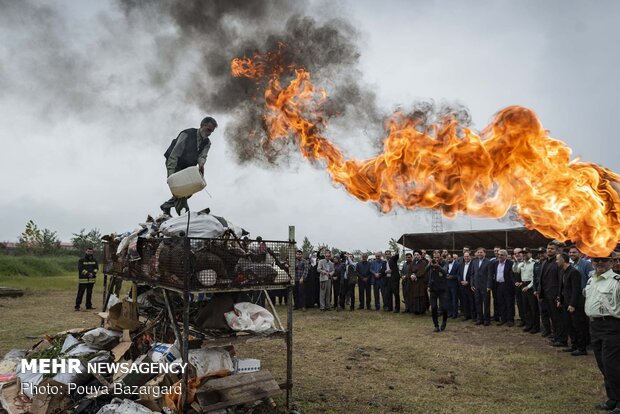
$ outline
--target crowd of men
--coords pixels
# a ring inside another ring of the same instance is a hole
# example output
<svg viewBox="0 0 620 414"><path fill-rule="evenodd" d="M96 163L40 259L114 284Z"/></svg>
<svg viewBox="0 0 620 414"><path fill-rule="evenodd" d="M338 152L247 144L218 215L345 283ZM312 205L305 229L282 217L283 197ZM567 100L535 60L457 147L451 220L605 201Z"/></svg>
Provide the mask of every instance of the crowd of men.
<svg viewBox="0 0 620 414"><path fill-rule="evenodd" d="M539 334L549 338L549 344L575 356L588 355L587 346L591 345L599 367L604 377L609 400L597 407L620 414L620 255L616 252L609 257L588 259L575 247L566 247L560 243L552 242L538 249L516 248L510 252L500 247L494 247L492 257L488 257L486 249L463 247L461 254L437 250L431 252L416 250L404 254L404 262L399 264L399 255L389 250L376 253L372 259L364 253L359 260L345 253L333 257L330 251L314 252L305 259L301 250L296 253L296 281L294 293L295 308L304 311L310 307L318 306L321 311L355 309L357 290L358 309L400 313L402 303L402 312L423 315L430 309L435 333L445 330L449 318L458 318L485 327L491 324L520 327L524 333Z"/></svg>

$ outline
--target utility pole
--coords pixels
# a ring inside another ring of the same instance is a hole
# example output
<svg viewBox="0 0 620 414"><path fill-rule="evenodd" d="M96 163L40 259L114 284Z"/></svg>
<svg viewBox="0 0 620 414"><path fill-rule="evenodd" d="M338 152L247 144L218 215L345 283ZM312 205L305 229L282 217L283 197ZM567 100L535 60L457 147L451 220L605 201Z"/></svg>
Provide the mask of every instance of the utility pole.
<svg viewBox="0 0 620 414"><path fill-rule="evenodd" d="M435 233L439 233L443 232L443 226L442 215L440 211L438 210L432 210L432 232Z"/></svg>

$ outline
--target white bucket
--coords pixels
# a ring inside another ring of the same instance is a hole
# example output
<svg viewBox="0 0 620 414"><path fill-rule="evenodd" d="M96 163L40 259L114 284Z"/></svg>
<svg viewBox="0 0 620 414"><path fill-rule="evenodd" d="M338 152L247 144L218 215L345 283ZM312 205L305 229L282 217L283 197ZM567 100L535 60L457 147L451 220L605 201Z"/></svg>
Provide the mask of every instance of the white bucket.
<svg viewBox="0 0 620 414"><path fill-rule="evenodd" d="M199 171L199 166L193 166L184 169L173 174L168 177L167 182L172 193L176 197L187 197L201 190L206 187L206 183Z"/></svg>

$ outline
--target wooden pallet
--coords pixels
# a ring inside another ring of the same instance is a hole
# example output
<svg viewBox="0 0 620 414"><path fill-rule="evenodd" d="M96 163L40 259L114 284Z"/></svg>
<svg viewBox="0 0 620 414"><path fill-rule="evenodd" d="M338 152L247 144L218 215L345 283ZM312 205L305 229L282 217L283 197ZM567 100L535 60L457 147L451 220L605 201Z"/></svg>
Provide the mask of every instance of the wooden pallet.
<svg viewBox="0 0 620 414"><path fill-rule="evenodd" d="M213 379L208 381L196 391L196 398L202 410L206 412L221 409L232 406L240 405L275 396L282 391L268 370L262 370L257 372L232 375L227 377Z"/></svg>

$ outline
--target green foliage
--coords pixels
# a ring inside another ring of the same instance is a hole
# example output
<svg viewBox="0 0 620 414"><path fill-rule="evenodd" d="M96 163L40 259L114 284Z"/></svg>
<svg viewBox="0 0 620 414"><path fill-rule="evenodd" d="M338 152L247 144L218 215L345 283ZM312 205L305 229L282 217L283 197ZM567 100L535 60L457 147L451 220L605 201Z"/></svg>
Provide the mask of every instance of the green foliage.
<svg viewBox="0 0 620 414"><path fill-rule="evenodd" d="M400 246L394 238L391 238L389 242L390 249L393 253L394 255L398 255L400 251Z"/></svg>
<svg viewBox="0 0 620 414"><path fill-rule="evenodd" d="M313 250L313 246L307 237L304 237L301 248L304 257L308 257Z"/></svg>
<svg viewBox="0 0 620 414"><path fill-rule="evenodd" d="M75 249L83 254L87 247L92 247L97 252L101 252L102 248L102 244L101 235L99 229L93 229L86 233L85 234L85 229L81 229L79 233L73 233L73 236L71 240Z"/></svg>
<svg viewBox="0 0 620 414"><path fill-rule="evenodd" d="M18 247L19 253L25 254L46 255L51 255L59 252L61 243L57 235L57 232L46 229L40 230L33 220L29 220L26 224L25 231L19 236Z"/></svg>
<svg viewBox="0 0 620 414"><path fill-rule="evenodd" d="M53 276L75 271L77 273L77 263L78 257L65 255L61 256L44 256L24 255L16 256L0 254L0 275L7 276Z"/></svg>

